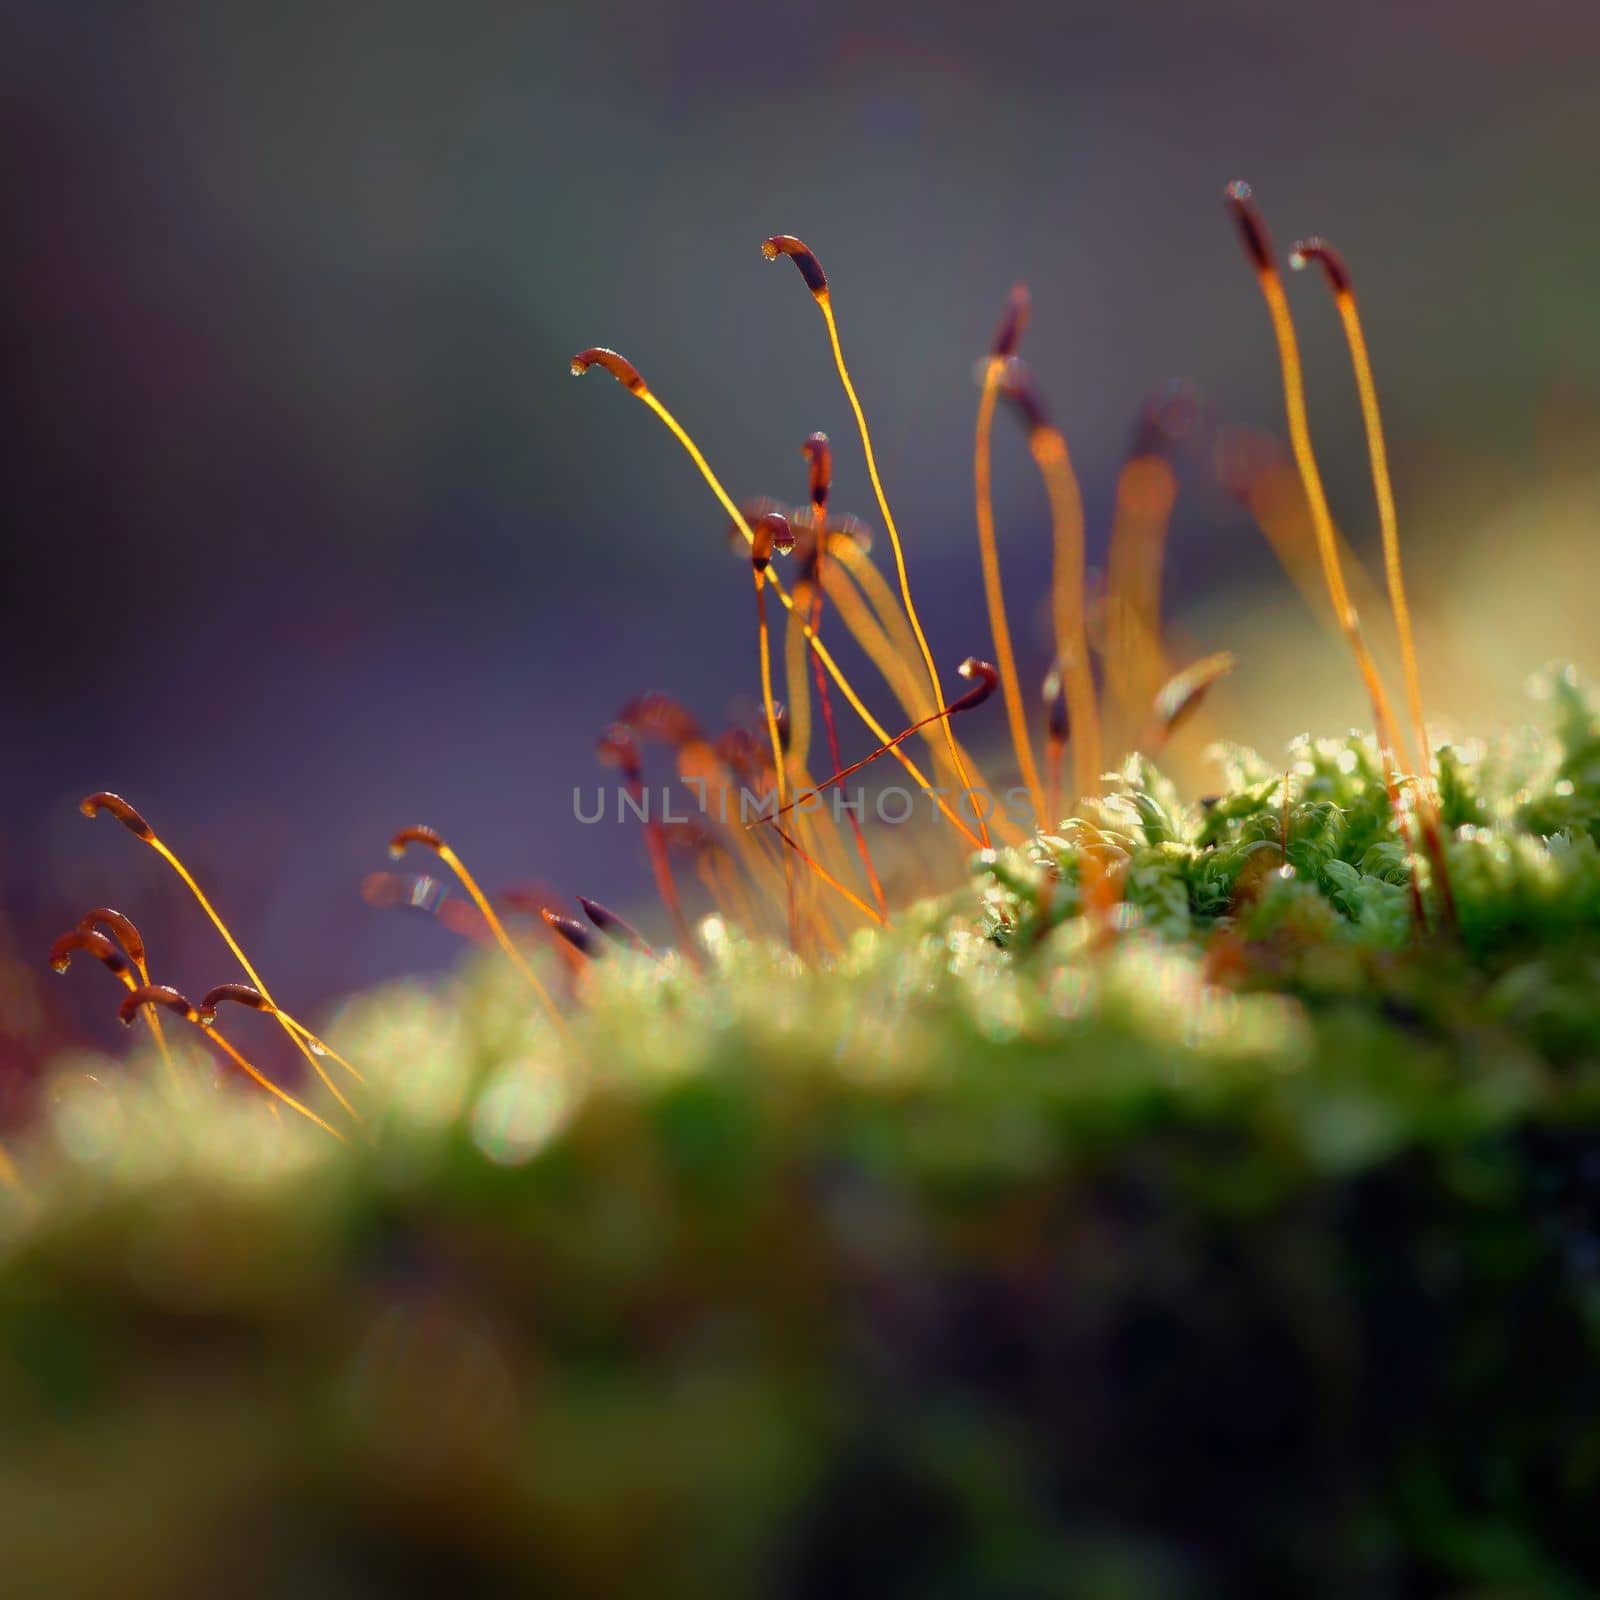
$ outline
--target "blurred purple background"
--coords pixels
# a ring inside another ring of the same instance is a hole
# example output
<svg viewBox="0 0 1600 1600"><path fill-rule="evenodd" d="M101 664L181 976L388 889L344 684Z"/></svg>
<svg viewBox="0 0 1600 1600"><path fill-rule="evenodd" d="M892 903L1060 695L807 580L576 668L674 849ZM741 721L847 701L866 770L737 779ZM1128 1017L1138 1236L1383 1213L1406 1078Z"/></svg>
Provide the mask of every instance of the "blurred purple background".
<svg viewBox="0 0 1600 1600"><path fill-rule="evenodd" d="M1600 352L1591 288L1600 235L1600 11L1578 3L1292 6L1237 2L789 7L369 3L35 4L1 6L5 580L0 592L0 887L13 955L28 962L84 906L110 900L145 924L160 972L196 988L235 974L151 853L74 803L99 786L127 793L200 870L276 990L309 1008L349 986L454 960L461 947L439 926L366 907L358 890L396 826L432 822L495 884L535 878L627 907L647 900L648 874L636 834L572 821L571 785L596 781L593 738L624 697L653 686L679 694L710 722L757 694L748 577L729 559L717 510L672 440L613 384L566 375L573 349L606 342L630 355L703 443L736 495L800 496L806 432L834 435L840 508L870 513L865 476L813 308L791 269L764 266L759 239L797 231L824 259L935 648L950 662L984 645L968 480L974 362L1015 277L1036 296L1027 352L1073 442L1099 555L1116 474L1141 397L1169 375L1194 378L1219 416L1276 427L1281 414L1267 326L1218 201L1227 178L1251 177L1280 236L1324 230L1356 264L1405 499L1494 460L1512 486L1540 471L1533 433L1552 396L1593 390ZM1186 480L1171 543L1168 603L1272 573L1272 559L1238 510L1197 471ZM1333 315L1301 294L1334 495L1365 507L1365 462ZM1049 570L1038 490L1009 438L996 467L1008 591L1023 603ZM93 972L47 993L58 1025L76 1033L112 1000Z"/></svg>

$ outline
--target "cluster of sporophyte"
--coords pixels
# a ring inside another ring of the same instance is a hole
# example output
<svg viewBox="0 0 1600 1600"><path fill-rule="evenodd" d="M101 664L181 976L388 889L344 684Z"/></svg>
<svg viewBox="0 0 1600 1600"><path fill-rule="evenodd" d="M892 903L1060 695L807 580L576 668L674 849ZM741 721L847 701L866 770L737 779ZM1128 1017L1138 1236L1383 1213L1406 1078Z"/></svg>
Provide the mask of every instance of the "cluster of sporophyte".
<svg viewBox="0 0 1600 1600"><path fill-rule="evenodd" d="M603 367L670 429L713 492L751 564L763 727L708 735L687 709L659 692L630 701L598 743L633 798L644 796L646 745L666 746L676 777L702 796L702 815L685 822L639 811L654 880L676 935L676 951L659 958L623 917L580 897L587 922L555 903L489 894L434 828L406 827L390 843L397 857L413 844L432 852L466 892L452 919L495 944L526 985L560 1048L593 990L592 967L613 943L708 975L715 937L780 938L795 961L846 971L861 932L903 921L950 881L926 841L913 861L881 873L859 815L822 804L828 793L872 761L895 761L924 795L964 861L975 851L992 881L1010 891L987 896L988 933L998 945L1023 949L1066 920L1086 950L1099 954L1139 926L1244 925L1243 904L1282 908L1310 891L1376 943L1415 940L1455 950L1470 938L1449 858L1478 820L1456 816L1459 756L1434 758L1424 715L1375 384L1349 275L1337 252L1319 238L1297 244L1291 262L1320 266L1346 331L1366 425L1390 603L1403 662L1409 738L1394 713L1351 597L1354 560L1335 528L1311 444L1296 335L1273 251L1247 185L1233 183L1225 198L1265 300L1278 351L1297 494L1285 502L1281 456L1240 468L1240 492L1280 551L1314 552L1332 610L1371 699L1374 739L1332 753L1310 745L1280 774L1232 757L1234 790L1201 815L1155 781L1146 764L1234 662L1225 652L1180 667L1169 658L1160 618L1162 551L1176 483L1167 454L1187 424L1182 396L1154 408L1119 482L1104 591L1091 602L1085 576L1083 505L1069 454L1017 352L1030 314L1026 290L1013 291L985 362L974 437L975 512L994 664L971 655L957 669L970 687L949 698L911 595L906 548L882 483L864 410L844 358L830 284L814 252L790 234L765 240L766 257L793 261L822 315L831 354L859 434L895 573L890 583L870 558L862 524L831 510L832 447L821 433L804 441L809 493L800 508L734 500L686 430L626 357L595 346L572 359L574 374ZM362 1124L362 1068L281 1008L188 868L127 799L103 792L84 801L86 815L112 814L169 863L221 934L248 981L223 983L196 1002L153 978L142 942L128 917L104 907L86 914L49 954L59 970L76 950L95 955L124 983L123 1021L145 1017L171 1077L179 1075L159 1019L164 1009L192 1026L277 1107L341 1140ZM1002 590L991 496L991 433L1002 398L1021 420L1051 507L1055 659L1038 697L1023 695ZM999 693L1032 828L982 802L996 793L955 726ZM312 1072L303 1097L281 1086L214 1026L223 1000L269 1014ZM876 718L824 641L826 623L850 636L883 679L907 719L895 735ZM435 880L376 874L366 887L377 902L439 905ZM705 929L694 928L679 880L686 862L715 910ZM839 720L845 706L876 741L867 754L846 764ZM764 804L756 819L730 818L727 796L754 787ZM778 700L772 598L781 606L784 703ZM544 955L506 919L528 913ZM1132 751L1120 776L1103 771L1116 751ZM553 949L565 982L560 998L546 957ZM813 735L813 687L825 749Z"/></svg>
<svg viewBox="0 0 1600 1600"><path fill-rule="evenodd" d="M1375 388L1347 271L1320 240L1294 255L1323 269L1349 339L1366 425L1411 737L1394 714L1351 599L1357 571L1333 524L1310 442L1295 334L1271 246L1244 186L1226 192L1278 342L1292 455L1240 463L1239 492L1296 573L1313 560L1372 703L1373 734L1296 743L1281 764L1223 745L1218 793L1181 795L1156 759L1232 658L1171 661L1158 616L1175 418L1159 411L1119 481L1104 594L1089 600L1082 506L1066 446L1018 359L1027 296L1014 294L984 366L974 443L975 511L994 659L963 661L964 692L948 698L912 601L905 557L817 257L790 235L767 240L814 295L860 436L894 567L892 583L869 558L860 524L830 509L831 446L811 436L805 504L738 503L631 362L585 350L670 428L714 492L751 564L763 726L714 734L661 693L625 706L598 751L637 798L652 745L708 803L691 825L640 809L645 848L677 945L658 951L615 911L488 893L438 831L405 827L390 848L427 850L459 883L375 873L368 898L425 907L491 948L448 978L353 997L315 1033L279 1004L187 866L128 800L90 795L175 871L243 970L194 1001L158 981L134 923L97 906L55 944L52 965L92 954L122 982L121 1017L149 1032L131 1061L62 1060L17 1163L0 1262L0 1398L16 1448L0 1451L0 1541L17 1591L258 1593L553 1587L564 1593L1152 1596L1587 1593L1600 1565L1595 1519L1600 1210L1592 1125L1600 1103L1600 710L1570 672L1545 680L1554 731L1432 749L1421 702ZM1022 694L1002 596L990 491L990 430L1002 398L1020 415L1051 506L1055 660L1040 697ZM931 798L952 847L891 864L884 837L808 802L873 760L893 761ZM969 803L993 790L956 727L998 694L1034 827ZM216 1025L224 1004L264 1013L310 1069L292 1093ZM904 713L899 735L880 724L823 639L831 628L856 642ZM718 798L752 786L771 802L747 827ZM869 731L870 753L847 763L845 708Z"/></svg>
<svg viewBox="0 0 1600 1600"><path fill-rule="evenodd" d="M276 1099L210 1095L199 1117L198 1053L151 1033L153 1050L117 1073L88 1056L62 1062L30 1185L41 1195L109 1171L143 1184L178 1163L243 1177L388 1161L423 1137L437 1158L452 1146L493 1167L533 1163L588 1109L733 1075L728 1092L757 1101L815 1079L914 1105L998 1073L981 1092L1002 1101L1025 1063L1028 1097L1134 1099L1153 1082L1204 1103L1258 1077L1310 1085L1303 1072L1338 1064L1330 1040L1357 1026L1389 1064L1409 1050L1435 1088L1462 1062L1497 1062L1481 1083L1469 1072L1439 1101L1438 1116L1454 1118L1481 1088L1499 1115L1549 1097L1578 1110L1600 1094L1600 706L1570 670L1536 680L1556 726L1438 751L1439 805L1455 911L1450 933L1420 939L1412 911L1412 863L1375 740L1364 734L1296 741L1281 768L1236 745L1213 751L1227 779L1221 792L1188 801L1148 758L1134 755L1062 829L974 855L968 880L904 909L889 927L861 929L834 960L805 963L777 940L751 938L717 913L700 922L697 960L655 950L596 906L614 938L587 940L567 986L571 1005L527 1006L533 966L507 934L515 967L488 951L450 979L395 984L346 1001L329 1025L364 1072L246 983L218 985L198 1006L140 979L104 934L82 929L62 937L52 959L93 953L124 978L123 1016L172 1010L254 1076L214 1021L225 1001L268 1013L321 1064L343 1066L359 1104L329 1085L350 1120L343 1130L260 1077ZM144 963L136 929L105 907L92 914ZM333 1139L306 1141L280 1105L313 1121ZM239 1140L265 1140L242 1166ZM1410 1068L1380 1092L1403 1095Z"/></svg>

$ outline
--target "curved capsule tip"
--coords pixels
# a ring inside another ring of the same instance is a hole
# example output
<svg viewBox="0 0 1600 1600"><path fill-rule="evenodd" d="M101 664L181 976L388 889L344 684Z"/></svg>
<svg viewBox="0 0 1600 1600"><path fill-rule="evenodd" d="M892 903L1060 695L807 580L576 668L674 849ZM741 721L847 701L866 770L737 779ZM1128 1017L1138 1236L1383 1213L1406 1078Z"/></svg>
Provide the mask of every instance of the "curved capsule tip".
<svg viewBox="0 0 1600 1600"><path fill-rule="evenodd" d="M276 1009L259 990L250 984L239 982L229 982L215 986L204 994L197 1009L197 1016L202 1025L209 1027L214 1022L216 1010L219 1004L226 1002L236 1003L254 1010L270 1013Z"/></svg>
<svg viewBox="0 0 1600 1600"><path fill-rule="evenodd" d="M144 842L152 842L155 838L154 832L139 812L127 801L117 794L107 791L100 791L85 797L80 803L80 811L85 817L94 819L102 810L112 815Z"/></svg>
<svg viewBox="0 0 1600 1600"><path fill-rule="evenodd" d="M397 860L403 857L408 846L413 843L420 844L436 852L442 852L446 846L442 836L433 828L423 825L417 825L400 830L393 836L388 845L389 854Z"/></svg>
<svg viewBox="0 0 1600 1600"><path fill-rule="evenodd" d="M958 666L958 676L975 683L973 688L953 702L950 708L951 713L972 709L982 704L992 695L999 684L999 675L995 666L977 657L969 656Z"/></svg>
<svg viewBox="0 0 1600 1600"><path fill-rule="evenodd" d="M767 238L761 245L763 255L770 261L776 261L781 256L787 256L793 261L811 293L820 301L828 295L828 285L825 273L816 255L795 235L779 234Z"/></svg>
<svg viewBox="0 0 1600 1600"><path fill-rule="evenodd" d="M1313 261L1321 267L1332 291L1338 297L1348 296L1352 291L1350 274L1342 256L1329 242L1319 236L1312 236L1295 243L1290 252L1289 260L1292 270L1300 271Z"/></svg>
<svg viewBox="0 0 1600 1600"><path fill-rule="evenodd" d="M94 956L119 977L129 973L130 963L108 938L98 932L80 927L63 934L51 946L47 954L47 963L55 973L64 974L69 970L71 957L74 952L83 951Z"/></svg>
<svg viewBox="0 0 1600 1600"><path fill-rule="evenodd" d="M781 512L769 511L762 515L752 526L753 540L751 551L752 564L757 572L765 571L774 553L788 555L794 548L795 536L789 521Z"/></svg>
<svg viewBox="0 0 1600 1600"><path fill-rule="evenodd" d="M643 394L647 387L637 369L624 357L615 351L604 347L590 347L572 356L569 368L573 376L582 376L593 366L600 366L633 394Z"/></svg>
<svg viewBox="0 0 1600 1600"><path fill-rule="evenodd" d="M121 944L129 959L138 965L144 961L146 950L141 934L130 918L111 907L101 906L92 909L79 919L77 927L86 932L98 931L102 927L109 928Z"/></svg>
<svg viewBox="0 0 1600 1600"><path fill-rule="evenodd" d="M199 1021L198 1015L191 1003L182 993L167 985L153 984L135 988L127 994L118 1009L119 1020L126 1026L131 1026L139 1010L146 1004L162 1005L177 1012L190 1021Z"/></svg>

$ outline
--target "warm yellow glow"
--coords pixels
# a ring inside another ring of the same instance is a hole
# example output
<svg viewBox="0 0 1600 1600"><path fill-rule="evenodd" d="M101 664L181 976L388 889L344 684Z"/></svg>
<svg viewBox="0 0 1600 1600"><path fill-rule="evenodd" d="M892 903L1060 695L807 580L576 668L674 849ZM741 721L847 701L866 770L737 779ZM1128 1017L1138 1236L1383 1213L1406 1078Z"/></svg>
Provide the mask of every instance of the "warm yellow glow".
<svg viewBox="0 0 1600 1600"><path fill-rule="evenodd" d="M438 855L451 869L485 920L503 953L529 984L547 1013L558 1028L564 1030L565 1022L545 986L522 952L510 938L503 924L473 876L452 848L441 841L435 848Z"/></svg>
<svg viewBox="0 0 1600 1600"><path fill-rule="evenodd" d="M857 424L874 493L893 551L904 607L918 644L929 679L936 707L946 703L937 668L912 600L902 544L881 480L866 418L844 359L829 294L824 290L814 295L823 315L837 371ZM988 832L952 730L947 721L942 725L951 761L973 807L982 846L987 849L990 844Z"/></svg>
<svg viewBox="0 0 1600 1600"><path fill-rule="evenodd" d="M1040 827L1051 825L1045 797L1034 755L1016 667L999 566L992 495L992 425L1005 363L1004 357L992 357L986 362L975 430L974 461L975 505L980 556L989 620L1013 748Z"/></svg>
<svg viewBox="0 0 1600 1600"><path fill-rule="evenodd" d="M1291 446L1309 507L1325 581L1336 620L1354 656L1372 705L1380 744L1405 764L1408 760L1378 670L1367 645L1345 582L1334 525L1311 441L1304 392L1303 372L1292 318L1279 274L1270 266L1256 273L1267 305L1277 347Z"/></svg>
<svg viewBox="0 0 1600 1600"><path fill-rule="evenodd" d="M755 545L754 532L713 471L705 457L673 415L647 387L633 391L662 421L679 441L724 509L750 545ZM891 737L863 703L831 655L806 621L800 624L808 644L859 718L880 743L887 743ZM928 793L941 814L975 846L982 846L982 840L950 809L910 758L897 749L896 758L919 788ZM773 591L787 611L794 612L794 603L775 573L771 579Z"/></svg>
<svg viewBox="0 0 1600 1600"><path fill-rule="evenodd" d="M1051 513L1053 548L1052 608L1059 664L1068 711L1076 798L1099 792L1102 756L1099 710L1089 656L1084 597L1084 516L1081 493L1064 436L1053 427L1041 426L1030 431L1029 446L1045 487Z"/></svg>
<svg viewBox="0 0 1600 1600"><path fill-rule="evenodd" d="M1107 568L1106 621L1107 686L1120 711L1122 739L1134 738L1148 714L1151 698L1172 673L1162 642L1161 583L1165 538L1177 491L1176 477L1165 459L1146 454L1128 461L1119 473Z"/></svg>
<svg viewBox="0 0 1600 1600"><path fill-rule="evenodd" d="M785 771L785 755L780 734L772 685L770 638L765 603L765 588L768 576L767 568L755 569L754 576L758 621L760 676L764 710L772 758L778 807L781 811L786 806L788 789ZM787 854L784 859L784 874L788 925L791 948L798 942L798 930L794 880Z"/></svg>
<svg viewBox="0 0 1600 1600"><path fill-rule="evenodd" d="M773 822L772 827L787 847L801 857L813 873L868 919L880 925L885 924L885 918L881 915L823 867L800 846L787 832Z"/></svg>
<svg viewBox="0 0 1600 1600"><path fill-rule="evenodd" d="M224 940L251 982L274 1009L274 1013L285 1033L311 1066L314 1073L344 1110L357 1121L361 1120L359 1114L339 1089L309 1046L294 1030L276 1006L267 987L221 917L182 862L160 839L152 834L148 841L180 878Z"/></svg>
<svg viewBox="0 0 1600 1600"><path fill-rule="evenodd" d="M319 1127L342 1143L349 1143L345 1136L298 1100L272 1082L259 1071L223 1036L212 1026L203 1030L208 1038L225 1052L237 1066L270 1095Z"/></svg>
<svg viewBox="0 0 1600 1600"><path fill-rule="evenodd" d="M1433 763L1421 696L1419 672L1411 614L1405 590L1396 511L1381 417L1369 355L1353 294L1346 290L1336 295L1336 303L1346 334L1356 378L1378 507L1386 579L1397 631L1413 733L1416 740L1420 774L1431 783Z"/></svg>
<svg viewBox="0 0 1600 1600"><path fill-rule="evenodd" d="M800 612L806 597L797 590L799 604L787 614L784 641L784 660L786 699L789 716L789 757L791 768L805 767L809 762L812 731L810 688L807 673L808 647L800 625Z"/></svg>

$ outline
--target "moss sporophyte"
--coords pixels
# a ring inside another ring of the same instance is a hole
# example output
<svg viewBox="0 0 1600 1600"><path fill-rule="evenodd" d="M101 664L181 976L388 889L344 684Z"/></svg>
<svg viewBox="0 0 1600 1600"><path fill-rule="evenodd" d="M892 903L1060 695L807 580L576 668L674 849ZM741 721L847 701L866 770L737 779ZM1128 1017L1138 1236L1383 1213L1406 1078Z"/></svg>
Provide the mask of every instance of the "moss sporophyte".
<svg viewBox="0 0 1600 1600"><path fill-rule="evenodd" d="M1024 859L1044 875L1034 904L987 901L996 940L1016 949L1024 932L1080 917L1085 947L1100 949L1133 926L1150 863L1133 860L1105 808L1150 803L1128 767L1107 792L1108 739L1151 760L1234 660L1226 651L1183 666L1169 659L1159 616L1163 544L1174 488L1165 449L1186 424L1180 402L1156 410L1120 483L1104 592L1091 605L1085 577L1084 509L1067 446L1018 355L1032 306L1025 286L1013 289L984 362L974 445L975 519L994 664L970 656L958 670L974 687L950 699L913 599L906 545L889 504L862 401L847 367L831 286L817 255L796 236L779 234L761 244L768 260L790 259L821 312L831 355L860 439L893 566L892 584L871 560L865 526L830 510L833 448L820 432L803 441L809 488L801 506L734 499L691 436L627 358L596 346L572 358L574 375L600 366L660 419L688 454L749 554L757 604L757 661L762 717L759 736L739 725L710 740L687 710L655 692L629 703L598 745L631 796L679 959L706 972L706 942L692 925L674 863L691 864L724 935L781 936L797 959L823 964L841 961L849 941L951 883L926 849L886 887L857 807L821 803L851 776L884 757L897 763L965 858L978 850L981 875L1009 874ZM1342 543L1334 526L1310 438L1298 344L1274 250L1247 184L1230 183L1224 196L1265 299L1279 359L1292 455L1326 592L1371 702L1375 769L1390 817L1365 843L1386 850L1383 881L1403 897L1414 942L1453 946L1460 932L1441 808L1441 777L1427 733L1376 388L1349 272L1334 248L1318 238L1296 245L1290 262L1321 266L1346 334L1361 400L1412 733L1406 744L1351 598ZM992 494L991 434L1002 399L1021 421L1049 503L1055 552L1050 604L1055 658L1040 697L1024 696L1003 593ZM126 800L103 793L84 802L86 814L108 811L165 858L218 929L256 994L309 1065L338 1117L359 1124L359 1110L321 1064L332 1053L278 1005L188 870ZM475 919L523 979L558 1038L568 1029L525 934L514 934L454 849L434 829L414 826L394 836L395 854L414 843L434 851L469 897L453 917ZM1025 808L997 807L982 766L957 730L998 689ZM906 724L895 734L873 714L822 638L833 617L897 699ZM701 797L700 814L676 819L648 814L643 745L667 745L679 779ZM570 981L597 954L566 908L505 901L504 910L534 912L533 934L559 952ZM1278 783L1281 872L1296 872L1289 834L1312 793L1293 763ZM1204 854L1206 882L1235 887L1223 832L1160 841ZM374 874L368 896L384 903L439 904L435 882ZM835 696L876 742L847 762ZM162 1001L202 1027L258 1080L263 1076L214 1033L211 1010ZM768 596L785 614L780 703ZM813 686L826 741L824 774L814 773ZM728 796L755 788L758 817L729 816ZM1355 886L1323 881L1339 912L1355 914ZM123 1009L147 1017L164 1052L157 1006L153 998ZM1242 813L1231 796L1209 812L1211 829ZM152 982L142 947L136 964L142 989ZM1044 736L1042 768L1031 728L1037 716Z"/></svg>
<svg viewBox="0 0 1600 1600"><path fill-rule="evenodd" d="M66 907L51 966L89 955L116 979L133 1060L64 1059L1 1170L0 1397L16 1401L26 1461L0 1456L0 1522L9 1575L50 1572L50 1593L92 1592L95 1548L133 1551L156 1593L216 1592L246 1526L297 1552L280 1585L347 1593L354 1573L439 1572L461 1592L501 1592L506 1576L591 1594L832 1593L1196 1596L1594 1593L1600 1279L1600 709L1572 671L1539 679L1549 730L1446 743L1427 728L1376 388L1349 270L1320 238L1294 249L1333 294L1360 397L1405 703L1398 718L1351 597L1370 592L1334 523L1310 436L1297 337L1275 251L1246 185L1224 196L1265 302L1281 374L1289 447L1232 451L1224 473L1294 575L1316 577L1371 705L1372 731L1297 741L1277 760L1221 743L1215 792L1181 792L1159 764L1240 652L1176 658L1159 605L1176 445L1196 423L1194 394L1177 386L1151 405L1117 484L1103 586L1085 576L1085 513L1069 450L1020 354L1032 303L1019 285L981 362L972 465L988 642L939 662L911 595L917 543L896 524L821 262L793 235L765 241L812 295L862 448L893 571L873 562L866 526L833 505L833 446L807 436L803 496L739 500L632 362L598 346L573 357L574 374L601 367L669 429L711 491L756 595L736 638L757 716L718 731L654 688L621 707L596 746L639 830L671 946L591 898L486 889L440 831L404 826L389 848L438 872L374 871L367 901L422 909L484 948L449 977L354 995L316 1033L281 1005L183 859L127 799L89 795L174 872L243 973L187 999L124 912ZM1018 420L1050 512L1052 649L1039 691L1024 687L1005 601L992 488L996 413ZM897 829L835 799L868 766L902 775L928 826ZM700 802L686 815L648 804L652 762ZM898 709L883 723L827 640L836 638ZM69 1475L77 1497L64 1524L39 1510ZM979 757L979 732L1004 723L1010 755ZM207 1516L184 1490L203 1460Z"/></svg>

